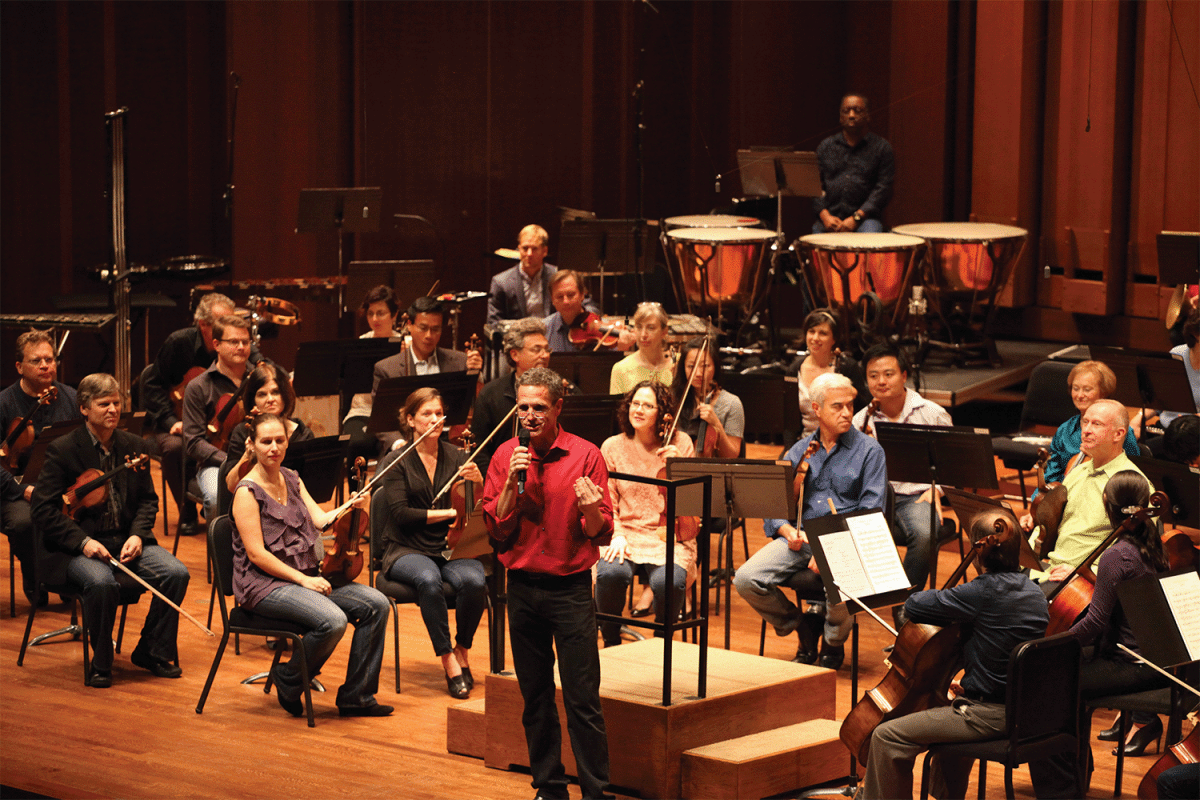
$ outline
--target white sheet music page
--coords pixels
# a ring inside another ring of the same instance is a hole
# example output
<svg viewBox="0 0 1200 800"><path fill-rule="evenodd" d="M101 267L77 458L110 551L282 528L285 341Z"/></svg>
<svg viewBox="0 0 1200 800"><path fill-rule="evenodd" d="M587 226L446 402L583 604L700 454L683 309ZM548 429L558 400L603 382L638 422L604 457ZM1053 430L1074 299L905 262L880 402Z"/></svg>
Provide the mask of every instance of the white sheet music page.
<svg viewBox="0 0 1200 800"><path fill-rule="evenodd" d="M1200 576L1194 570L1177 575L1161 578L1160 583L1188 652L1191 660L1195 661L1200 660Z"/></svg>
<svg viewBox="0 0 1200 800"><path fill-rule="evenodd" d="M872 594L881 594L892 591L907 589L910 585L882 511L871 514L846 517L845 521L852 536L868 581L872 587Z"/></svg>
<svg viewBox="0 0 1200 800"><path fill-rule="evenodd" d="M860 560L851 531L844 531L820 536L821 545L833 579L840 588L844 602L846 592L860 599L875 593Z"/></svg>

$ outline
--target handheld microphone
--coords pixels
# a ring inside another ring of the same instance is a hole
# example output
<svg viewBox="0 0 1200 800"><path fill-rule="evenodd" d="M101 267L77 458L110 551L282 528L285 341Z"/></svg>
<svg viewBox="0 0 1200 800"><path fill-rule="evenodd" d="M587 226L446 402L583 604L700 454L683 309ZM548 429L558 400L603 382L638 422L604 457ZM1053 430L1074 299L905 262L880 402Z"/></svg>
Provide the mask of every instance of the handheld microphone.
<svg viewBox="0 0 1200 800"><path fill-rule="evenodd" d="M518 441L520 446L527 448L530 446L530 431L523 425L521 425L518 432ZM518 471L517 482L517 489L518 495L524 494L526 478L526 470L522 469Z"/></svg>

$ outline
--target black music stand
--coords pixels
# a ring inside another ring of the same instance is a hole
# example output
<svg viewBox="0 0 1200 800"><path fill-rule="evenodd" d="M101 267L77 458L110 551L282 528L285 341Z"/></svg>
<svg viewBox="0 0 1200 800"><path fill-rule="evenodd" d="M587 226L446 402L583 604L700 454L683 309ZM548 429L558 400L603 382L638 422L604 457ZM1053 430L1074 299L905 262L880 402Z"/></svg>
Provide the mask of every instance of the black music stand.
<svg viewBox="0 0 1200 800"><path fill-rule="evenodd" d="M401 352L404 340L371 338L330 340L300 343L295 363L305 368L296 370L293 380L293 388L296 396L326 396L335 394L339 396L339 421L344 418L353 394L370 392L373 382L374 363Z"/></svg>
<svg viewBox="0 0 1200 800"><path fill-rule="evenodd" d="M976 428L915 425L879 422L875 424L876 436L885 453L889 481L929 483L933 488L930 506L930 532L929 587L935 589L938 540L939 465L943 467L946 483L961 488L998 489L990 432Z"/></svg>
<svg viewBox="0 0 1200 800"><path fill-rule="evenodd" d="M349 437L348 433L315 438L290 444L282 465L298 472L309 493L317 503L324 503L331 499L336 489L341 486Z"/></svg>
<svg viewBox="0 0 1200 800"><path fill-rule="evenodd" d="M331 230L337 231L338 247L338 278L345 276L343 252L344 233L375 232L379 231L382 201L382 189L378 187L356 187L352 188L300 188L296 233L315 233ZM338 305L339 318L345 313L345 284L339 284Z"/></svg>
<svg viewBox="0 0 1200 800"><path fill-rule="evenodd" d="M788 461L699 458L668 458L666 464L667 479L681 480L710 475L714 486L707 503L697 490L681 491L679 513L704 518L721 517L725 518L726 564L732 570L733 549L732 518L787 518L796 504L793 488L794 466ZM732 573L725 586L725 626L724 649L730 650ZM701 589L707 597L707 585Z"/></svg>
<svg viewBox="0 0 1200 800"><path fill-rule="evenodd" d="M562 221L558 251L559 268L571 269L582 275L599 275L599 302L602 308L604 301L604 280L606 275L620 273L646 273L646 259L653 250L653 234L645 220L639 219L578 219Z"/></svg>
<svg viewBox="0 0 1200 800"><path fill-rule="evenodd" d="M367 428L368 433L383 433L398 430L398 413L411 393L417 389L427 387L435 388L441 394L446 418L444 429L448 430L451 426L465 423L474 400L475 388L478 378L477 374L459 371L391 378L382 380L376 389L371 415Z"/></svg>
<svg viewBox="0 0 1200 800"><path fill-rule="evenodd" d="M1200 529L1200 469L1174 462L1139 456L1133 456L1129 459L1142 471L1153 487L1166 493L1169 499L1174 525Z"/></svg>
<svg viewBox="0 0 1200 800"><path fill-rule="evenodd" d="M432 260L420 259L416 260L349 261L346 290L350 298L364 297L369 290L379 285L387 285L396 291L399 305L402 310L408 307L416 298L424 295L440 276Z"/></svg>
<svg viewBox="0 0 1200 800"><path fill-rule="evenodd" d="M1178 286L1195 283L1200 269L1200 233L1163 231L1156 234L1156 249L1158 260L1159 284L1167 286L1174 285Z"/></svg>
<svg viewBox="0 0 1200 800"><path fill-rule="evenodd" d="M549 366L559 375L577 385L584 394L608 394L612 369L615 364L627 355L618 351L602 350L567 353L552 353Z"/></svg>
<svg viewBox="0 0 1200 800"><path fill-rule="evenodd" d="M1167 353L1126 348L1106 347L1094 345L1088 347L1092 358L1108 365L1116 375L1117 385L1112 398L1126 406L1142 408L1142 439L1146 431L1145 418L1147 409L1167 410L1188 413L1196 413L1195 401L1183 362Z"/></svg>
<svg viewBox="0 0 1200 800"><path fill-rule="evenodd" d="M616 409L622 398L618 395L564 395L563 400L563 407L559 417L559 425L598 447L608 438L617 433L616 416Z"/></svg>
<svg viewBox="0 0 1200 800"><path fill-rule="evenodd" d="M36 484L36 480L41 468L44 463L46 450L51 442L75 430L79 425L84 424L82 418L75 420L53 423L43 428L30 446L30 455L20 479L23 484Z"/></svg>
<svg viewBox="0 0 1200 800"><path fill-rule="evenodd" d="M815 151L790 151L772 147L768 148L754 147L737 151L737 158L743 194L761 196L775 196L777 200L777 232L782 233L782 196L787 195L801 197L817 197L823 193Z"/></svg>
<svg viewBox="0 0 1200 800"><path fill-rule="evenodd" d="M982 513L993 512L1001 512L1010 517L1010 524L1019 532L1019 522L1015 513L1006 501L1000 499L961 490L943 485L942 490L959 520L960 534L966 533L969 537L975 518ZM1045 568L1029 544L1028 537L1021 533L1020 538L1021 542L1019 559L1020 567L1041 571ZM978 561L974 564L979 571Z"/></svg>

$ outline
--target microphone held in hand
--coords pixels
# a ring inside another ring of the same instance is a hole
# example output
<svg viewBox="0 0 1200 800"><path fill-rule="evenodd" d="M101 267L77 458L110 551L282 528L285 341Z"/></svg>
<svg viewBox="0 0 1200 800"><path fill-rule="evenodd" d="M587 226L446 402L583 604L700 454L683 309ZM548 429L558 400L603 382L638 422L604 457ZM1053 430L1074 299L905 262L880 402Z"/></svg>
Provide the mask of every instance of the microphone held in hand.
<svg viewBox="0 0 1200 800"><path fill-rule="evenodd" d="M518 441L520 446L528 449L530 445L530 431L521 424L518 433ZM526 478L526 469L518 470L517 491L518 495L524 494Z"/></svg>

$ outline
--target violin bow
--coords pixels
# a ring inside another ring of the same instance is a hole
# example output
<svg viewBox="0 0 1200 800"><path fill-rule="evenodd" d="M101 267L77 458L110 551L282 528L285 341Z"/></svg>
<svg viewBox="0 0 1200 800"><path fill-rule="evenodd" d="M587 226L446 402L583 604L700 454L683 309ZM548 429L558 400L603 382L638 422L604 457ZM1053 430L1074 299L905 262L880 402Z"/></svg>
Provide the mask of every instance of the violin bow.
<svg viewBox="0 0 1200 800"><path fill-rule="evenodd" d="M837 588L840 593L858 605L872 617L892 635L898 637L898 632L878 615L875 611L854 595L842 586L836 581L832 581L833 585Z"/></svg>
<svg viewBox="0 0 1200 800"><path fill-rule="evenodd" d="M518 408L515 404L501 421L497 424L485 439L475 447L473 451L464 463L438 492L433 499L431 505L436 503L452 486L462 473L466 466L472 463L481 450L511 418Z"/></svg>
<svg viewBox="0 0 1200 800"><path fill-rule="evenodd" d="M1117 647L1140 662L1144 664L1182 687L1193 694L1200 697L1200 691L1153 663L1124 645L1118 642Z"/></svg>
<svg viewBox="0 0 1200 800"><path fill-rule="evenodd" d="M673 439L688 393L691 389L694 378L697 371L702 366L702 360L709 347L709 339L706 337L700 348L699 354L690 374L688 376L688 381L681 398L671 426L666 437L663 442L663 446L668 445Z"/></svg>
<svg viewBox="0 0 1200 800"><path fill-rule="evenodd" d="M110 557L109 560L110 564L120 569L156 596L178 612L203 631L210 637L215 637L215 633L144 580L120 562Z"/></svg>
<svg viewBox="0 0 1200 800"><path fill-rule="evenodd" d="M358 498L367 492L385 475L422 441L430 434L441 429L446 418L442 415L427 431L412 442L385 468L377 473L367 484L357 491L344 503L334 511L334 516L319 530L326 531L331 527L351 508Z"/></svg>

